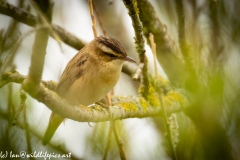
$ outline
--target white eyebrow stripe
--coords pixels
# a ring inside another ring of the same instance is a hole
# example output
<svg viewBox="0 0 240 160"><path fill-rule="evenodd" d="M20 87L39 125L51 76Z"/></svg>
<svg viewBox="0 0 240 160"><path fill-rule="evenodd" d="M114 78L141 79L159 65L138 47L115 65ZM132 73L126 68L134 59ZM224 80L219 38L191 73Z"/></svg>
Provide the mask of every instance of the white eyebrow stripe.
<svg viewBox="0 0 240 160"><path fill-rule="evenodd" d="M118 57L121 57L121 54L119 54L113 51L113 50L101 43L98 43L99 48L101 48L101 50L108 53Z"/></svg>

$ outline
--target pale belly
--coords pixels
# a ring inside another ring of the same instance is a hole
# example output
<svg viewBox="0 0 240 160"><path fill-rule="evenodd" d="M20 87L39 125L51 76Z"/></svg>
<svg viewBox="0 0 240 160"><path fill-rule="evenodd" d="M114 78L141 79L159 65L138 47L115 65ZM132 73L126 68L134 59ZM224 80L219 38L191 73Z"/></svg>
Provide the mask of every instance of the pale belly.
<svg viewBox="0 0 240 160"><path fill-rule="evenodd" d="M73 105L80 105L78 104L86 105L86 106L94 103L97 102L106 96L106 95L116 84L119 78L120 74L120 71L118 74L117 72L114 76L108 77L105 76L100 74L91 79L86 80L80 79L75 82L69 89L67 94L66 95L65 99L71 103ZM84 83L79 83L79 81L83 82L84 80Z"/></svg>

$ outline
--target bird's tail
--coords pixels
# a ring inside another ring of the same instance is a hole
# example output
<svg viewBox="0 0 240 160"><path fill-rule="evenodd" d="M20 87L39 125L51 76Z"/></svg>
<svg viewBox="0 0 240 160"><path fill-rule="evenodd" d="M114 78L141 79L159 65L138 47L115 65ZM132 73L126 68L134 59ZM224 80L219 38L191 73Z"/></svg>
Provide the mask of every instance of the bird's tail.
<svg viewBox="0 0 240 160"><path fill-rule="evenodd" d="M50 119L49 118L49 123L46 131L43 138L42 143L44 145L48 144L51 139L53 136L58 127L62 122L65 119L59 115L52 113Z"/></svg>

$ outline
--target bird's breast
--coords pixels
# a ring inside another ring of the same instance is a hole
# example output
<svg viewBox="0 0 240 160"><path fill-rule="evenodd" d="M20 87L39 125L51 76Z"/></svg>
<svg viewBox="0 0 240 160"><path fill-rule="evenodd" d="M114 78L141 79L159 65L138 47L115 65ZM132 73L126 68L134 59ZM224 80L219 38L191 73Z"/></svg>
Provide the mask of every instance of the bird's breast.
<svg viewBox="0 0 240 160"><path fill-rule="evenodd" d="M116 68L118 69L112 68L114 69L101 70L101 68L99 68L98 72L94 72L94 73L90 71L89 72L84 74L71 85L68 91L66 99L72 103L73 104L79 105L80 104L85 105L89 105L94 103L102 99L116 84L120 76L121 68L120 69Z"/></svg>

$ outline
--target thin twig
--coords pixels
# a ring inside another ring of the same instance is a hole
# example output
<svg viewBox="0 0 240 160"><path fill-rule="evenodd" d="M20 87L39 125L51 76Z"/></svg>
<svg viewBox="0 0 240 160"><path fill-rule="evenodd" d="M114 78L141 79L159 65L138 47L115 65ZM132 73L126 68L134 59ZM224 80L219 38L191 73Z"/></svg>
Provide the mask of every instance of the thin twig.
<svg viewBox="0 0 240 160"><path fill-rule="evenodd" d="M145 67L144 69L145 64L146 66L147 64L147 60L145 55L144 58L140 64L139 64L137 69L133 77L133 81L134 79L136 81L140 79L143 86L144 87L146 88L148 85L144 85L143 82L144 84L143 80L144 82L143 74L143 70L148 68ZM146 51L144 49L143 53L144 51L144 55ZM146 93L148 93L147 90Z"/></svg>
<svg viewBox="0 0 240 160"><path fill-rule="evenodd" d="M26 100L25 102L26 98L24 101L23 111L25 112L23 112L24 116L24 122L26 130L25 131L26 135L27 149L28 153L32 153L32 149L31 145L30 134L29 128L27 120L27 111ZM23 91L22 91L21 93L24 97L25 99L26 95ZM32 160L36 159L34 157L30 157L31 160Z"/></svg>
<svg viewBox="0 0 240 160"><path fill-rule="evenodd" d="M155 77L157 77L158 73L157 65L156 50L156 43L154 41L154 36L151 32L149 35L150 45L151 43L151 48L153 55L154 61L154 65Z"/></svg>
<svg viewBox="0 0 240 160"><path fill-rule="evenodd" d="M107 140L107 144L105 150L104 155L102 160L106 160L107 158L108 153L110 148L112 135L113 129L112 124L114 124L110 122L108 135Z"/></svg>
<svg viewBox="0 0 240 160"><path fill-rule="evenodd" d="M121 160L126 160L126 158L122 143L117 132L115 121L116 120L112 120L111 115L109 111L109 107L108 110L110 117L111 121L110 122L109 132L108 136L108 140L105 151L103 158L103 160L104 160L108 157L107 156L110 146L111 142L111 138L112 132L114 133L114 137L118 147L120 156L121 158ZM110 98L111 94L113 94L113 92L111 93L110 91L110 93L106 95L106 99L109 106L112 106L112 103Z"/></svg>
<svg viewBox="0 0 240 160"><path fill-rule="evenodd" d="M145 63L140 63L138 66L138 67L133 77L133 81L134 79L135 81L139 80L141 75L144 64Z"/></svg>
<svg viewBox="0 0 240 160"><path fill-rule="evenodd" d="M124 150L123 145L120 139L115 125L115 121L110 122L112 123L112 127L114 135L116 140L120 155L121 159L122 160L126 160L126 156Z"/></svg>
<svg viewBox="0 0 240 160"><path fill-rule="evenodd" d="M108 107L106 108L108 111L109 115L111 121L110 122L109 130L107 139L107 143L104 154L103 159L104 160L108 159L107 158L108 152L110 148L111 142L111 137L113 129L113 125L112 127L113 123L112 124L113 120L112 122L111 118L112 120L111 115L109 111L109 106L113 105L112 104L110 97L111 92L109 92L105 97L107 104Z"/></svg>
<svg viewBox="0 0 240 160"><path fill-rule="evenodd" d="M121 160L125 160L126 159L125 152L124 152L122 143L117 132L115 121L116 120L112 120L110 112L109 112L110 118L111 119L110 124L109 132L112 132L113 130L115 140L117 144L119 151L119 155L120 153ZM112 103L110 97L111 92L109 95L108 93L106 97L108 105L111 106L112 106ZM108 150L107 146L108 147L107 145L105 152L106 152L106 156L107 154L107 148ZM104 156L105 158L105 153ZM109 111L109 107L108 110ZM110 143L109 141L108 143Z"/></svg>
<svg viewBox="0 0 240 160"><path fill-rule="evenodd" d="M57 40L58 43L62 51L61 39L59 35L58 35L56 31L55 32L52 26L49 21L52 21L47 19L49 18L46 17L46 16L41 10L36 3L37 2L35 2L32 0L30 0L30 1L37 12L42 22L42 25L47 27L50 31L50 32L53 36L54 39Z"/></svg>
<svg viewBox="0 0 240 160"><path fill-rule="evenodd" d="M167 119L167 115L165 109L165 107L163 102L162 93L160 96L160 102L162 110L162 115L164 122L165 127L167 132L167 137L170 147L170 149L172 157L173 160L177 160L177 158L173 142L172 143L172 138L171 129Z"/></svg>
<svg viewBox="0 0 240 160"><path fill-rule="evenodd" d="M92 29L94 34L94 38L97 38L97 34L96 23L95 17L93 11L93 7L92 0L88 0L89 8L90 13L92 21Z"/></svg>
<svg viewBox="0 0 240 160"><path fill-rule="evenodd" d="M106 31L103 26L102 23L102 22L99 15L96 7L94 3L91 4L93 4L93 8L96 14L96 16L98 20L100 27L102 31L103 35L107 35Z"/></svg>
<svg viewBox="0 0 240 160"><path fill-rule="evenodd" d="M8 87L8 92L9 90L8 97L8 116L9 114L11 118L12 115L15 115L15 111L16 113L15 108L13 102L13 96L12 98L13 94L13 84L10 84ZM12 118L8 119L9 123L10 125L12 121L12 120L10 119Z"/></svg>
<svg viewBox="0 0 240 160"><path fill-rule="evenodd" d="M21 100L19 108L16 112L14 116L14 118L12 122L12 126L16 125L20 114L23 109L25 106L25 102L27 97L23 90L21 90L20 93L20 100Z"/></svg>
<svg viewBox="0 0 240 160"><path fill-rule="evenodd" d="M165 108L162 97L163 91L161 88L160 93L160 103L162 110L162 116L164 121L164 125L167 131L167 138L170 146L171 154L173 158L171 159L176 160L177 160L176 154L175 152L174 145L172 139L172 135L170 125L167 119L167 115L165 111ZM155 77L157 78L158 75L156 63L157 63L156 58L156 45L154 41L154 37L152 33L149 34L149 38L151 45L152 50L154 57L154 63Z"/></svg>

